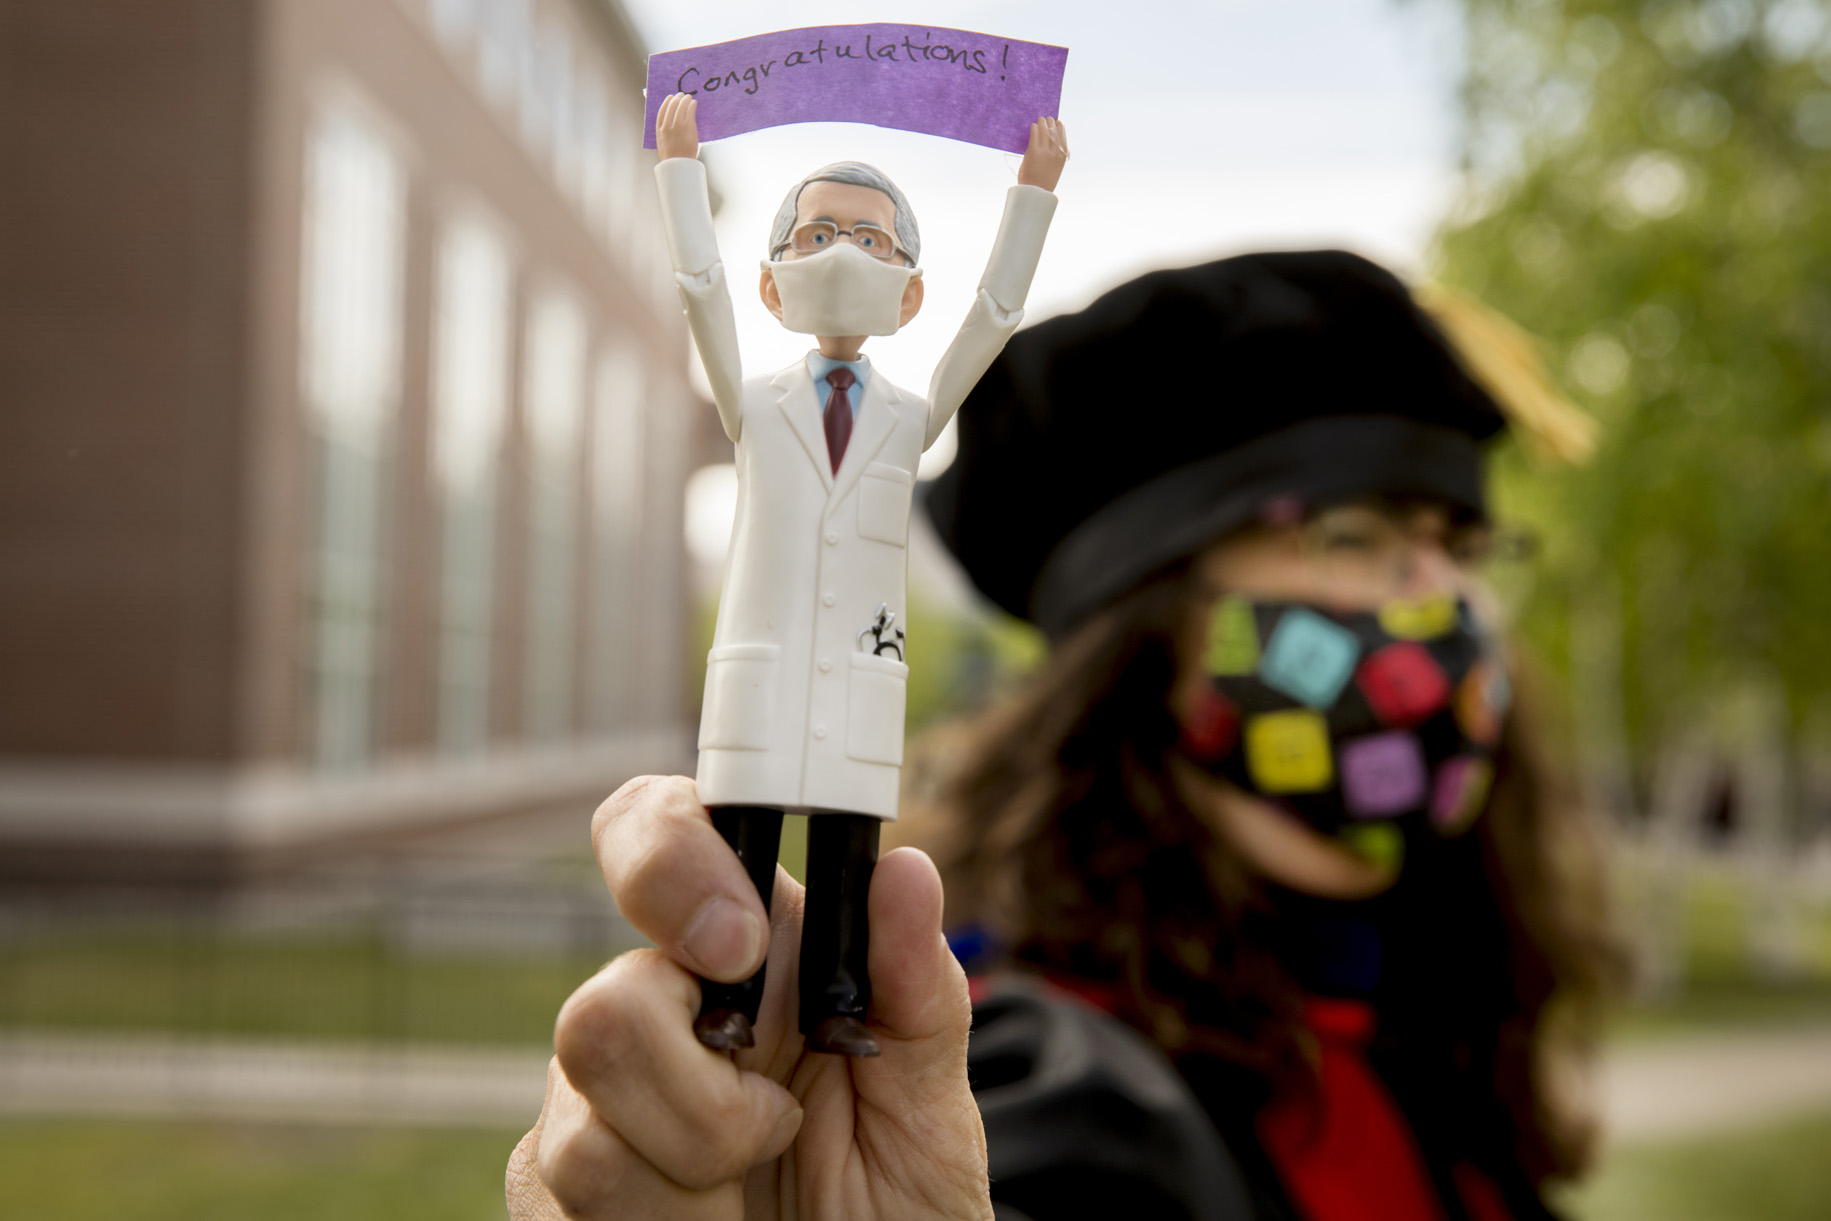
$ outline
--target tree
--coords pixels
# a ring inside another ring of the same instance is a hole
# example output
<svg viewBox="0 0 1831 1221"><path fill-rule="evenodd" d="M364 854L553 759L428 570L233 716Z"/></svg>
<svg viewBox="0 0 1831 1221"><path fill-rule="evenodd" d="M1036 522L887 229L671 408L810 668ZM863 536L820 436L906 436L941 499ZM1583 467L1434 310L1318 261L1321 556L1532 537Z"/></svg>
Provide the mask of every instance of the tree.
<svg viewBox="0 0 1831 1221"><path fill-rule="evenodd" d="M1831 185L1831 0L1462 0L1469 35L1463 149L1470 191L1436 243L1438 276L1503 311L1546 340L1550 357L1603 423L1602 445L1589 465L1561 471L1530 470L1523 454L1503 454L1497 479L1502 507L1539 528L1546 543L1523 620L1536 651L1577 691L1592 691L1575 712L1595 719L1595 667L1619 669L1622 737L1643 774L1661 742L1738 704L1734 692L1778 684L1795 724L1831 689Z"/></svg>

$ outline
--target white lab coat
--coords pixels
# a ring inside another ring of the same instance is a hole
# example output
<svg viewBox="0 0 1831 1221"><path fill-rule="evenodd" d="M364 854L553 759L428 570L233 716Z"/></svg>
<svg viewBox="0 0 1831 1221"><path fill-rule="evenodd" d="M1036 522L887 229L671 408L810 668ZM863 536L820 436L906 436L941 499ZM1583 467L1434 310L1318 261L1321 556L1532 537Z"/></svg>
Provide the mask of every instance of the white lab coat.
<svg viewBox="0 0 1831 1221"><path fill-rule="evenodd" d="M935 372L927 401L871 373L838 474L831 471L818 400L804 360L765 378L741 378L730 294L714 238L704 167L697 159L671 158L657 164L657 179L676 279L724 428L736 447L739 495L726 579L709 660L699 740L698 795L702 804L775 806L794 812L843 811L894 819L902 757L907 667L890 655L876 655L869 628L881 603L905 624L906 546L915 471L921 454L934 440L1021 321L1024 302L1056 201L1054 194L1031 185L1012 187L990 261L966 321Z"/></svg>

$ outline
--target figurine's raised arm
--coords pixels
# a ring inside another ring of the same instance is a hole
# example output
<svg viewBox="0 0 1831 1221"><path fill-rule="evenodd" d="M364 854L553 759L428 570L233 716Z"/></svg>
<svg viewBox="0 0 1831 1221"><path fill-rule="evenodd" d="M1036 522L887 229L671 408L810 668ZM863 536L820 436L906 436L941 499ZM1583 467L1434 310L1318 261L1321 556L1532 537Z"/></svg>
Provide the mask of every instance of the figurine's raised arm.
<svg viewBox="0 0 1831 1221"><path fill-rule="evenodd" d="M718 253L705 169L697 157L699 140L696 119L697 99L676 93L663 101L656 119L657 177L662 217L673 268L692 333L726 434L735 444L741 432L742 376L734 314L724 269Z"/></svg>
<svg viewBox="0 0 1831 1221"><path fill-rule="evenodd" d="M1054 191L1069 155L1064 125L1058 120L1044 116L1031 125L1028 147L1018 170L1018 182L1022 185L1034 185L1048 191Z"/></svg>
<svg viewBox="0 0 1831 1221"><path fill-rule="evenodd" d="M1018 173L1018 184L1008 191L1004 215L974 303L961 330L935 370L929 392L929 416L925 446L931 446L1022 320L1024 305L1056 203L1053 192L1069 154L1064 124L1045 116L1031 125L1029 143Z"/></svg>

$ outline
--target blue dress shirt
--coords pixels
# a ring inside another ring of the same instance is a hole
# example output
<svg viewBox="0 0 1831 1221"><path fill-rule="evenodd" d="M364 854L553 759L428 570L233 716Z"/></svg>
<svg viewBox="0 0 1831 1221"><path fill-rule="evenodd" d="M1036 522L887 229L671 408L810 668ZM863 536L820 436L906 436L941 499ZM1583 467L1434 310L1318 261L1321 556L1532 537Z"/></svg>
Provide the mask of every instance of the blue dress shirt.
<svg viewBox="0 0 1831 1221"><path fill-rule="evenodd" d="M854 385L848 391L855 420L870 373L869 359L862 357L854 362L844 362L827 358L816 349L808 354L806 363L814 384L819 408L823 416L833 388L825 379L834 368L844 367L852 371L856 380Z"/></svg>

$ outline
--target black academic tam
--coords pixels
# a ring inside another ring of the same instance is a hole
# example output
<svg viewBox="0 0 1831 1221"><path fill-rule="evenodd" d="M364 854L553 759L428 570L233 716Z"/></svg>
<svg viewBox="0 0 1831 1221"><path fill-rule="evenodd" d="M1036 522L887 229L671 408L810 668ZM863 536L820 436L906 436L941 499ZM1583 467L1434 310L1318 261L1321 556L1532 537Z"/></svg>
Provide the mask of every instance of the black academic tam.
<svg viewBox="0 0 1831 1221"><path fill-rule="evenodd" d="M956 458L924 500L941 537L983 593L1006 610L1059 636L1148 577L1275 507L1300 510L1371 494L1430 497L1483 516L1484 443L1505 426L1500 407L1463 369L1448 341L1393 274L1351 252L1252 253L1192 267L1153 272L1111 290L1081 312L1051 319L1016 334L962 406Z"/></svg>

